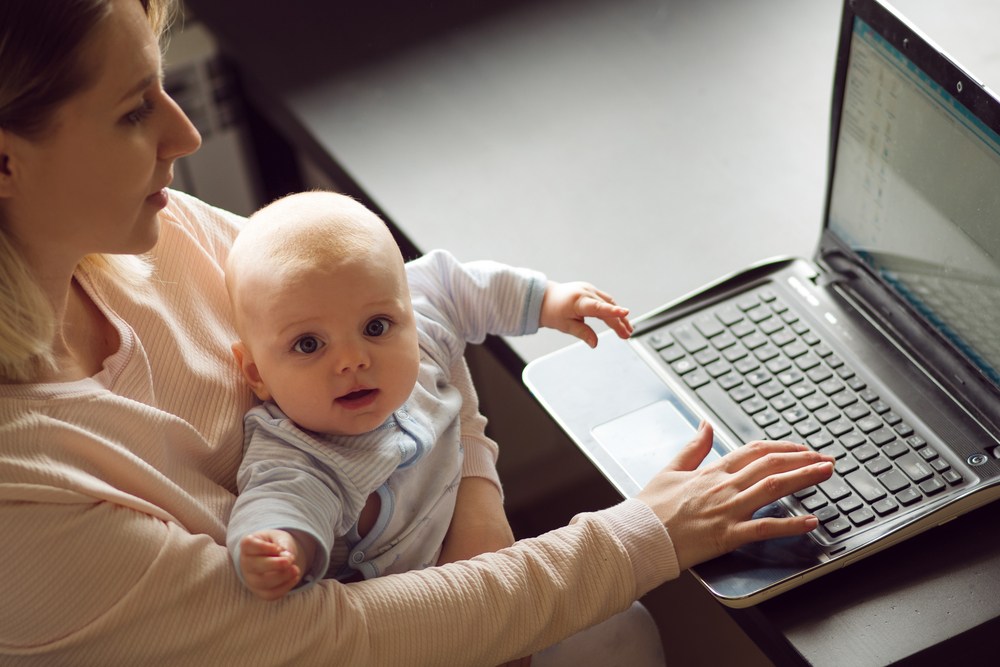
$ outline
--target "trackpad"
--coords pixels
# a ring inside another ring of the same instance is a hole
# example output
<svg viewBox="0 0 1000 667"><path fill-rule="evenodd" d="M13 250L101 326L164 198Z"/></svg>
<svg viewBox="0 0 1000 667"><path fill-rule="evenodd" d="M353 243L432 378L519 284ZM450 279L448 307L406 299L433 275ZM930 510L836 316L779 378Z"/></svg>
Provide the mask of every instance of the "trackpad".
<svg viewBox="0 0 1000 667"><path fill-rule="evenodd" d="M696 431L694 417L683 414L676 404L664 399L592 428L592 434L614 461L634 482L639 488L644 487L652 477L670 462L675 456L693 437ZM720 457L713 449L703 462L702 466Z"/></svg>

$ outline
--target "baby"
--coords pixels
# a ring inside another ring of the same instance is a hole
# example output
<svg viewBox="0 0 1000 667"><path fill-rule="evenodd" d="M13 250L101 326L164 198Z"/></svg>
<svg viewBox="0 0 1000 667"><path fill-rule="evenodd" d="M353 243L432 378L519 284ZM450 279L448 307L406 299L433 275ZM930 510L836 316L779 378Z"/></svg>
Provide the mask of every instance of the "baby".
<svg viewBox="0 0 1000 667"><path fill-rule="evenodd" d="M374 214L348 196L310 191L281 199L254 214L230 250L226 277L239 339L231 348L244 377L262 402L245 417L245 456L238 475L239 496L231 514L227 542L241 579L256 595L270 600L325 576L348 580L435 565L450 524L462 471L461 418L464 392L452 383L452 369L461 366L466 342L481 342L487 334L523 335L548 326L577 336L594 347L598 337L583 319L600 318L623 339L632 333L626 310L587 283L554 283L535 272L485 261L462 264L440 250L406 264L386 225Z"/></svg>

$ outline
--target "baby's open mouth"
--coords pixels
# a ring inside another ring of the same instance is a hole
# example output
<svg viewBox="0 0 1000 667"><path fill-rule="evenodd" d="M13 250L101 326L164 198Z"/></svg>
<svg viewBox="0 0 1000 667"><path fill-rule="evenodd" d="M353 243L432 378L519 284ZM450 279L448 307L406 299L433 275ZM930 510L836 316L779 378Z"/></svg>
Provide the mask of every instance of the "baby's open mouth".
<svg viewBox="0 0 1000 667"><path fill-rule="evenodd" d="M360 407L368 404L373 400L378 391L377 389L362 389L344 395L336 399L337 403L349 408Z"/></svg>

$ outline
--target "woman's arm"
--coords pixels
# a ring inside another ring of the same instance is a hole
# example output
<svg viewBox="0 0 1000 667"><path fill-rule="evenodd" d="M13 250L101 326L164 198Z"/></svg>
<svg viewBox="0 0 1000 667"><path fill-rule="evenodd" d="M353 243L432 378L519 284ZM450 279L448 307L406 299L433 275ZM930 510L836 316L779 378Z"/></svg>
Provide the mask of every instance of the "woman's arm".
<svg viewBox="0 0 1000 667"><path fill-rule="evenodd" d="M346 585L331 580L277 603L258 600L238 582L225 548L206 536L188 533L181 526L109 503L92 503L68 496L64 502L0 502L0 522L17 540L7 552L0 623L0 662L7 664L59 663L124 664L280 664L453 665L492 664L531 653L626 607L649 587L676 574L669 538L648 507L636 501L583 517L572 526L506 550L461 563ZM455 641L458 627L464 639Z"/></svg>

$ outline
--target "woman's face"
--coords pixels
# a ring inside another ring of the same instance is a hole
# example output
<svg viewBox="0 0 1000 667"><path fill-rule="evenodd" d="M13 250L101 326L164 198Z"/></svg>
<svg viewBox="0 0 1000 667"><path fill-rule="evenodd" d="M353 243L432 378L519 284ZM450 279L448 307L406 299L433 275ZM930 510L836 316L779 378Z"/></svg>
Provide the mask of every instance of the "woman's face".
<svg viewBox="0 0 1000 667"><path fill-rule="evenodd" d="M91 85L65 102L56 112L50 129L36 140L0 132L0 153L7 155L6 175L13 187L4 188L3 216L36 271L63 273L91 253L142 253L154 246L159 233L157 214L166 204L165 187L171 184L173 161L198 149L200 137L186 116L162 88L160 49L138 0L110 0L111 12L92 34L83 54L84 64L95 74Z"/></svg>

